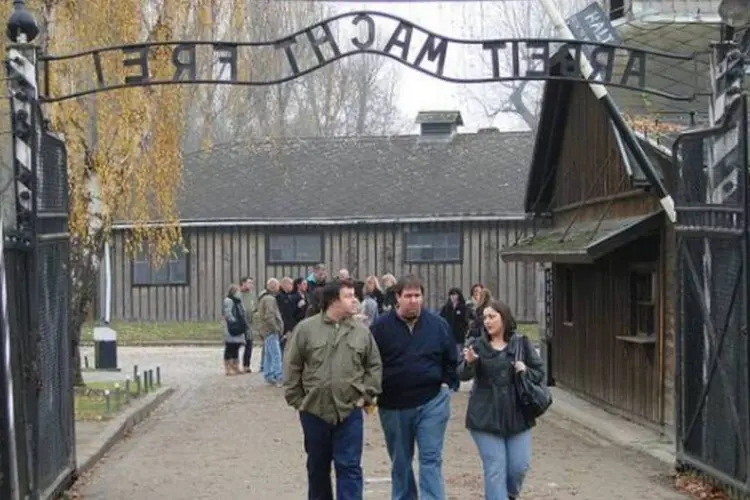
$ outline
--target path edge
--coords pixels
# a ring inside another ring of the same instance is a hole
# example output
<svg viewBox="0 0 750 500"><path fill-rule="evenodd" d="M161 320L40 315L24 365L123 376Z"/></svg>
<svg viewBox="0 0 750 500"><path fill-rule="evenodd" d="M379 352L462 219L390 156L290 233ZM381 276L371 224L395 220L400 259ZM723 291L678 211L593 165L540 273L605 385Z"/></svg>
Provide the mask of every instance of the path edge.
<svg viewBox="0 0 750 500"><path fill-rule="evenodd" d="M553 398L553 404L542 418L555 426L555 416L573 422L602 439L615 445L649 456L667 466L673 469L677 466L675 443L670 437L600 408L582 399L562 388L550 387Z"/></svg>
<svg viewBox="0 0 750 500"><path fill-rule="evenodd" d="M78 477L90 471L112 447L124 438L126 434L143 421L176 391L171 387L163 387L150 394L142 396L146 400L139 405L127 409L108 424L97 441L97 445L92 445L93 450L77 450L77 464L76 473Z"/></svg>

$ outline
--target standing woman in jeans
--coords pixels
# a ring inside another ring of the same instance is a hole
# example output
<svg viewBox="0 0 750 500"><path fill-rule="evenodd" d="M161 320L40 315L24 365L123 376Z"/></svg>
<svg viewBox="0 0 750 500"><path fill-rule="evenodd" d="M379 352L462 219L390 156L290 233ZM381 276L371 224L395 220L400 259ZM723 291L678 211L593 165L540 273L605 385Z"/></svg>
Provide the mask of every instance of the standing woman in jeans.
<svg viewBox="0 0 750 500"><path fill-rule="evenodd" d="M224 341L225 345L224 354L224 362L225 372L227 376L241 374L239 359L239 353L241 346L246 344L246 336L248 328L245 311L242 302L239 285L233 284L229 286L227 294L222 303L222 310L224 321Z"/></svg>
<svg viewBox="0 0 750 500"><path fill-rule="evenodd" d="M484 309L483 320L485 328L481 335L464 350L464 358L458 369L460 379L466 381L474 378L466 416L466 425L478 448L483 467L485 495L485 500L514 500L519 496L525 474L529 467L531 456L531 429L536 422L524 414L519 402L515 386L515 377L525 376L535 383L541 383L544 377L542 361L526 337L517 337L511 346L511 341L516 329L516 323L508 306L501 301L493 300ZM515 349L523 349L522 358L527 362L515 361Z"/></svg>

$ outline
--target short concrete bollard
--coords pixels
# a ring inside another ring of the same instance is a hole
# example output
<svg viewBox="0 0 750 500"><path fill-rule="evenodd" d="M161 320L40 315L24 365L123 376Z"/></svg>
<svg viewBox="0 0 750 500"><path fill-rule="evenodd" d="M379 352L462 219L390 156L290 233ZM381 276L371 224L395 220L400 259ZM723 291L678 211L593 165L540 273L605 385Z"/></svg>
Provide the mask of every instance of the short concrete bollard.
<svg viewBox="0 0 750 500"><path fill-rule="evenodd" d="M152 392L154 388L154 373L152 369L149 369L148 371L149 387Z"/></svg>
<svg viewBox="0 0 750 500"><path fill-rule="evenodd" d="M131 395L131 389L130 384L131 382L129 376L125 381L125 398L127 403L131 402L130 401Z"/></svg>
<svg viewBox="0 0 750 500"><path fill-rule="evenodd" d="M156 385L160 387L161 385L161 375L160 368L158 365L156 368Z"/></svg>
<svg viewBox="0 0 750 500"><path fill-rule="evenodd" d="M135 380L136 388L136 397L139 397L141 393L142 387L142 383L141 379L139 375L136 375L134 379Z"/></svg>
<svg viewBox="0 0 750 500"><path fill-rule="evenodd" d="M138 369L138 365L134 365L133 368L133 380L137 379L139 374Z"/></svg>
<svg viewBox="0 0 750 500"><path fill-rule="evenodd" d="M109 390L105 390L104 394L105 400L105 412L108 416L111 412L110 390L109 392Z"/></svg>

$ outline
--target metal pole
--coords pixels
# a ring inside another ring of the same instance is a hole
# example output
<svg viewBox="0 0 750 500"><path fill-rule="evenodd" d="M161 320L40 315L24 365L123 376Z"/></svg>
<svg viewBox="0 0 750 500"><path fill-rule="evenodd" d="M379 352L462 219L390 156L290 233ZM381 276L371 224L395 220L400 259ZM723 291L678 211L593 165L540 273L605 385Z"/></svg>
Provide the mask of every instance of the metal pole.
<svg viewBox="0 0 750 500"><path fill-rule="evenodd" d="M743 228L744 232L744 256L745 298L743 305L745 309L746 349L746 356L750 354L750 294L750 258L750 173L748 169L750 165L750 155L748 141L748 101L747 94L743 91L740 97L741 101L740 134L739 142L740 146L740 152L742 187L742 197L744 212ZM750 381L750 359L746 359L745 364L747 372L747 380ZM746 476L750 483L750 460L746 459ZM746 436L750 436L750 419L745 419L748 426L746 430ZM750 405L750 389L746 386L746 396Z"/></svg>
<svg viewBox="0 0 750 500"><path fill-rule="evenodd" d="M611 96L603 85L592 81L589 85L594 94L606 108L613 123L634 156L636 160L659 197L662 206L670 221L676 223L676 214L674 200L668 192L658 175L655 168L648 159L639 142L632 131L623 118ZM577 40L557 7L555 0L539 0L545 10L550 17L559 37L571 40ZM589 80L595 72L587 56L582 52L580 56L580 67L582 76Z"/></svg>
<svg viewBox="0 0 750 500"><path fill-rule="evenodd" d="M3 346L3 357L2 361L5 380L6 401L5 410L7 414L7 429L3 429L8 437L9 472L12 500L20 500L19 470L18 466L17 443L15 420L14 386L11 359L10 324L9 320L7 282L4 253L4 238L2 213L0 215L0 308L2 312L2 326L0 330Z"/></svg>

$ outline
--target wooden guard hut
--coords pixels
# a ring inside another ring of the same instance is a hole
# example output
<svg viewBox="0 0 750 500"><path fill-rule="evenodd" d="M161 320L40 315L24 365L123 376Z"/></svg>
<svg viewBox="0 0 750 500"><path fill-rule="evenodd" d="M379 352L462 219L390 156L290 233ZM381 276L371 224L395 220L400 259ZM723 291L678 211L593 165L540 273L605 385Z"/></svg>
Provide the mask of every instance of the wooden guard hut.
<svg viewBox="0 0 750 500"><path fill-rule="evenodd" d="M545 295L551 324L546 324L549 374L555 383L615 412L656 427L673 424L673 324L672 295L675 246L669 223L638 164L611 122L610 116L586 84L550 80L546 85L526 191L525 210L538 221L534 233L500 252L503 260L544 263L550 288ZM670 151L640 136L639 140L648 157L669 186ZM559 71L562 56L558 54L551 71Z"/></svg>

